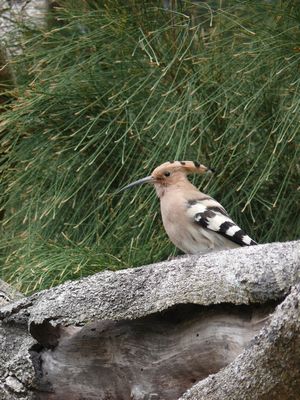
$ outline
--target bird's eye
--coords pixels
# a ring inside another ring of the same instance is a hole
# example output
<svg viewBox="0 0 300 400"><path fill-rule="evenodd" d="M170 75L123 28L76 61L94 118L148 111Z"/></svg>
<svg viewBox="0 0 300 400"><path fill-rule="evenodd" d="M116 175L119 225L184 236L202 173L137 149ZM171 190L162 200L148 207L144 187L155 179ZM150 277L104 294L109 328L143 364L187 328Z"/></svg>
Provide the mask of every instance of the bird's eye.
<svg viewBox="0 0 300 400"><path fill-rule="evenodd" d="M167 171L167 172L164 173L164 176L168 177L172 174L171 173Z"/></svg>

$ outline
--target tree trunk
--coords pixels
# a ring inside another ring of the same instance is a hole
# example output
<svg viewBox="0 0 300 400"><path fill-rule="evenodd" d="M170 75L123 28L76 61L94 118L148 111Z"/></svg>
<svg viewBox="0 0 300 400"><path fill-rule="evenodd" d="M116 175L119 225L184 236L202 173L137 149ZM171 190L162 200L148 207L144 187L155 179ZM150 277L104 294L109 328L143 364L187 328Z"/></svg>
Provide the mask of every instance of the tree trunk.
<svg viewBox="0 0 300 400"><path fill-rule="evenodd" d="M69 282L54 288L8 303L0 308L1 363L0 368L0 398L4 400L23 399L79 400L106 399L126 400L175 399L187 400L282 399L300 399L300 314L299 255L300 241L296 242L275 243L213 253L200 256L187 256L158 264L115 272L105 272L73 282ZM5 303L14 297L7 286L5 290L0 286Z"/></svg>

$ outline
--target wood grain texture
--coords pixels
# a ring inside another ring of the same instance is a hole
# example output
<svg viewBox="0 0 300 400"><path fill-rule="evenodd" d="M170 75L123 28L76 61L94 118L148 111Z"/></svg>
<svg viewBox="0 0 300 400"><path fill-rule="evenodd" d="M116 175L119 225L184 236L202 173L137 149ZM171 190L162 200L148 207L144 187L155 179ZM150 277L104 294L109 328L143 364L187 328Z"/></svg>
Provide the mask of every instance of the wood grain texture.
<svg viewBox="0 0 300 400"><path fill-rule="evenodd" d="M300 391L299 355L300 320L298 303L300 299L299 277L300 263L298 242L268 244L192 257L185 257L135 269L102 273L74 282L70 282L0 307L0 330L3 340L0 368L0 398L4 400L27 400L35 398L51 400L110 400L166 400L170 399L193 400L228 400L247 399L298 400ZM268 319L268 313L280 304Z"/></svg>
<svg viewBox="0 0 300 400"><path fill-rule="evenodd" d="M75 400L85 399L94 400L116 399L121 400L140 400L153 398L169 400L177 398L198 381L218 371L234 360L237 355L241 353L265 322L264 317L272 311L275 306L235 306L229 305L211 306L179 305L165 312L131 321L104 321L88 324L82 328L76 327L59 328L59 339L56 330L54 336L57 342L54 348L42 350L39 356L43 378L41 382L39 399L44 400L70 399ZM48 331L52 348L53 340L49 326L35 326L35 334L47 338L46 332Z"/></svg>
<svg viewBox="0 0 300 400"><path fill-rule="evenodd" d="M300 394L300 287L298 283L292 290L283 303L279 305L271 318L270 323L264 327L249 346L231 363L218 373L198 382L178 400L223 400L227 399L234 400L300 400Z"/></svg>

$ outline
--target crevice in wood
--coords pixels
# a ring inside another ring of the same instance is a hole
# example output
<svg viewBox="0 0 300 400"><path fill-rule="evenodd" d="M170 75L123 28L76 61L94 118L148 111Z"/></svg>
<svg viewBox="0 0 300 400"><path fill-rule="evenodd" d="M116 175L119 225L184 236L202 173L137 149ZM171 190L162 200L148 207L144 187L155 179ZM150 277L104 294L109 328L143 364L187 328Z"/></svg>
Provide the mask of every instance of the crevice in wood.
<svg viewBox="0 0 300 400"><path fill-rule="evenodd" d="M233 361L248 345L264 324L268 324L268 315L273 312L278 302L270 302L262 305L236 305L223 303L218 305L204 306L192 304L180 304L162 312L153 314L139 319L115 321L109 320L91 322L82 327L57 325L53 327L49 321L38 324L31 324L30 331L40 345L31 349L31 354L36 373L37 400L146 400L150 399L173 400L179 397L197 382L218 371Z"/></svg>
<svg viewBox="0 0 300 400"><path fill-rule="evenodd" d="M7 303L6 296L0 311L0 400L34 400L38 399L57 400L129 399L134 400L176 400L254 400L299 400L300 386L300 330L299 241L282 243L274 243L178 259L144 267L113 272L107 271L76 281L66 283L19 300L0 279L0 291L13 301ZM274 312L269 316L279 302Z"/></svg>
<svg viewBox="0 0 300 400"><path fill-rule="evenodd" d="M61 329L60 325L54 326L48 321L50 320L44 320L42 324L37 324L33 322L30 325L30 333L38 342L43 348L48 349L54 349L59 343Z"/></svg>

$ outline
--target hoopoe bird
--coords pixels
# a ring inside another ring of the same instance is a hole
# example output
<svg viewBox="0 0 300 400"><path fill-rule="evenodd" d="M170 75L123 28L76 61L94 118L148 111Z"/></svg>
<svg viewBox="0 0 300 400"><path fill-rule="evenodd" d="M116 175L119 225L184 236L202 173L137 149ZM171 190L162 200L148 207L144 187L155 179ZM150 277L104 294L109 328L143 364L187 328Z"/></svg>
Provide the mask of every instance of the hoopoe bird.
<svg viewBox="0 0 300 400"><path fill-rule="evenodd" d="M257 243L253 240L237 225L233 221L229 216L223 206L211 197L201 192L187 179L187 175L194 173L202 174L214 171L195 161L174 161L164 163L153 170L151 175L136 181L122 188L121 191L146 183L150 183L154 185L157 195L160 200L161 216L166 233L173 244L187 254L194 254L212 251L235 248L242 246L256 245Z"/></svg>

